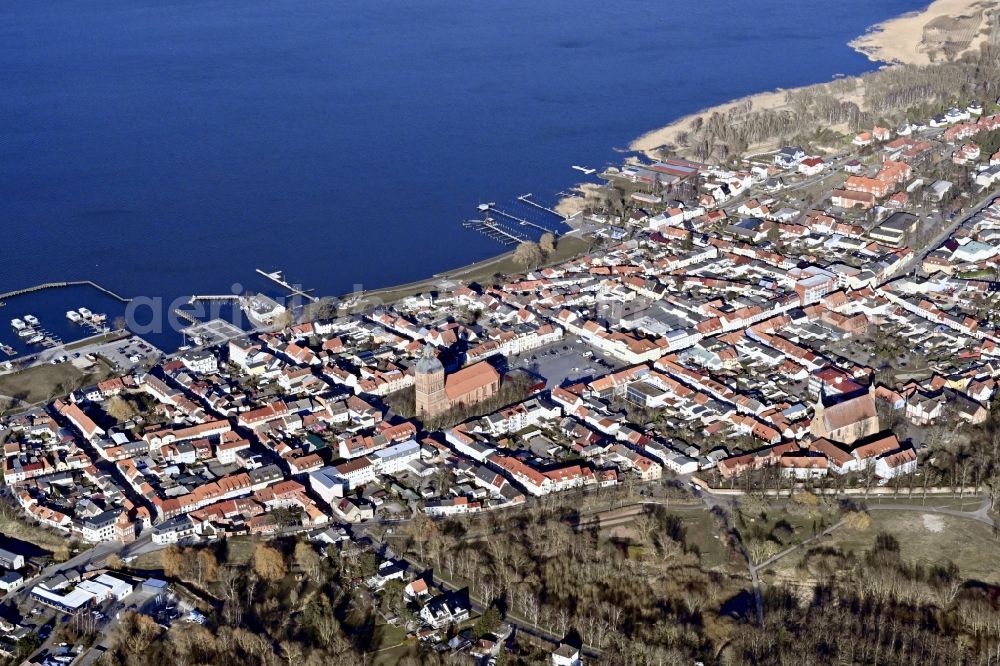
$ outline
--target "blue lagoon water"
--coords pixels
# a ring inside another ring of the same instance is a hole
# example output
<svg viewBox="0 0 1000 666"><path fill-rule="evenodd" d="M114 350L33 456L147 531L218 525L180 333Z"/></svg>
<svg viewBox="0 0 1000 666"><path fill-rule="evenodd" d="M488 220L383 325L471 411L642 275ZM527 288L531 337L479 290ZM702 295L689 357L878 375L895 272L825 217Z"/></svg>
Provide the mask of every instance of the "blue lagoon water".
<svg viewBox="0 0 1000 666"><path fill-rule="evenodd" d="M836 73L857 74L875 66L845 44L875 22L921 7L921 0L798 0L635 0L625 3L570 0L376 0L364 2L301 0L5 0L0 6L0 291L50 280L92 279L129 296L225 293L233 283L254 284L254 268L284 269L295 281L329 294L408 281L497 253L499 245L461 226L481 201L506 201L530 191L547 203L581 177L570 165L599 166L622 159L618 151L640 134L690 112L748 93L827 80ZM36 308L29 298L7 304L10 317Z"/></svg>

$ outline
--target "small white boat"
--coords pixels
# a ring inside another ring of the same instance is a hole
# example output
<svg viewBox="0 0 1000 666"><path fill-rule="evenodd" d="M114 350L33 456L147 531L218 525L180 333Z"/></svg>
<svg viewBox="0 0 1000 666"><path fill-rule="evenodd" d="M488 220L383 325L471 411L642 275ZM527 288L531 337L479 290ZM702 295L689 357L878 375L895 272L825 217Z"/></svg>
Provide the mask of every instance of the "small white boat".
<svg viewBox="0 0 1000 666"><path fill-rule="evenodd" d="M93 323L97 324L105 322L107 317L106 314L100 313L92 314L90 318Z"/></svg>
<svg viewBox="0 0 1000 666"><path fill-rule="evenodd" d="M587 175L590 175L596 172L596 169L592 168L585 167L577 165L572 165L572 169L579 171Z"/></svg>
<svg viewBox="0 0 1000 666"><path fill-rule="evenodd" d="M29 314L25 315L24 319L26 323L32 326L38 326L40 322L38 318L33 315Z"/></svg>
<svg viewBox="0 0 1000 666"><path fill-rule="evenodd" d="M26 323L22 320L18 318L11 319L11 326L16 330L21 330L26 327Z"/></svg>
<svg viewBox="0 0 1000 666"><path fill-rule="evenodd" d="M82 307L78 309L79 315L83 318L88 320L94 315L88 308Z"/></svg>
<svg viewBox="0 0 1000 666"><path fill-rule="evenodd" d="M36 334L25 342L28 344L38 344L44 341L45 337L40 334Z"/></svg>
<svg viewBox="0 0 1000 666"><path fill-rule="evenodd" d="M69 321L76 323L82 320L82 317L76 310L71 310L66 312L66 316Z"/></svg>
<svg viewBox="0 0 1000 666"><path fill-rule="evenodd" d="M36 331L31 328L25 327L18 330L19 337L25 338L36 334Z"/></svg>

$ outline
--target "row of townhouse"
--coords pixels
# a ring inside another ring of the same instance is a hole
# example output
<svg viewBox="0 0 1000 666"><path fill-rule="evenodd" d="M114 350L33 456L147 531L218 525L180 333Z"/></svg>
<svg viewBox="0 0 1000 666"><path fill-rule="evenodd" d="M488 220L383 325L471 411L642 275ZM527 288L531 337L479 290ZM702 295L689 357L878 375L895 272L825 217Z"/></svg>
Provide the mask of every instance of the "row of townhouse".
<svg viewBox="0 0 1000 666"><path fill-rule="evenodd" d="M825 438L814 439L805 448L792 441L725 458L719 461L717 468L722 478L729 479L766 466L778 466L782 475L800 480L823 477L829 473L840 474L863 472L869 469L880 479L887 480L915 472L918 465L916 453L910 446L902 445L893 433L877 435L860 441L851 449Z"/></svg>
<svg viewBox="0 0 1000 666"><path fill-rule="evenodd" d="M563 338L563 328L548 323L538 326L522 325L511 330L487 331L486 340L466 351L466 363L473 363L497 355L507 356L518 355L558 341Z"/></svg>

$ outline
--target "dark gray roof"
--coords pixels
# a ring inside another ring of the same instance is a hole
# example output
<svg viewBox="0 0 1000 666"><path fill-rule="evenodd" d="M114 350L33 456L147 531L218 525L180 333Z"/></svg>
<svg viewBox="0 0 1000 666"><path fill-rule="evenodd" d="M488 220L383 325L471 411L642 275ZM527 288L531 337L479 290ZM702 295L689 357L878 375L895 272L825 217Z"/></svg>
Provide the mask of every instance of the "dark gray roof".
<svg viewBox="0 0 1000 666"><path fill-rule="evenodd" d="M431 374L443 371L443 366L436 356L433 346L429 344L424 346L422 354L415 367L415 372L419 374Z"/></svg>

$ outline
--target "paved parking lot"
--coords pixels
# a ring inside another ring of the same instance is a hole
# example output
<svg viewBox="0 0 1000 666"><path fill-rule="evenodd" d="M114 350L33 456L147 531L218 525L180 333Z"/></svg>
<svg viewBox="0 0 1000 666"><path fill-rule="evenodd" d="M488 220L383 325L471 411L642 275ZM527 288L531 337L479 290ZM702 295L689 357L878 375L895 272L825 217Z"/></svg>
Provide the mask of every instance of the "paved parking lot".
<svg viewBox="0 0 1000 666"><path fill-rule="evenodd" d="M558 342L511 358L510 368L527 370L544 378L549 388L606 374L625 365L611 355L604 355L594 350L575 336L568 335Z"/></svg>
<svg viewBox="0 0 1000 666"><path fill-rule="evenodd" d="M127 371L147 361L157 361L163 356L163 352L136 335L130 338L79 350L82 357L86 354L98 354L108 360L117 371Z"/></svg>
<svg viewBox="0 0 1000 666"><path fill-rule="evenodd" d="M110 342L95 342L91 344L82 344L78 341L50 348L29 357L22 357L14 362L0 363L0 374L21 370L39 365L69 363L85 373L95 370L95 362L87 356L99 355L108 360L117 372L125 372L148 361L157 361L164 356L163 352L137 335Z"/></svg>

